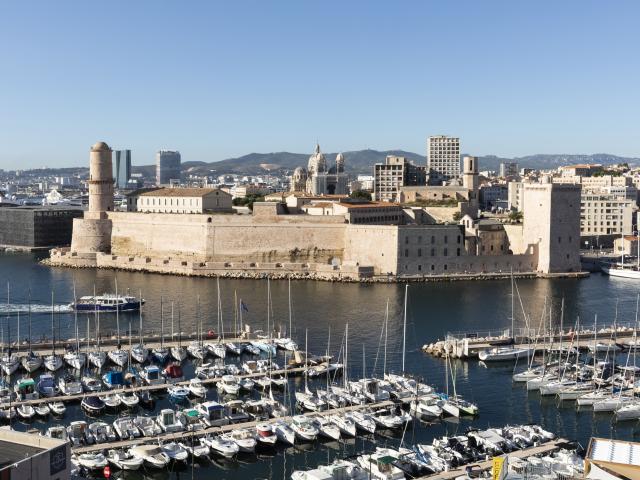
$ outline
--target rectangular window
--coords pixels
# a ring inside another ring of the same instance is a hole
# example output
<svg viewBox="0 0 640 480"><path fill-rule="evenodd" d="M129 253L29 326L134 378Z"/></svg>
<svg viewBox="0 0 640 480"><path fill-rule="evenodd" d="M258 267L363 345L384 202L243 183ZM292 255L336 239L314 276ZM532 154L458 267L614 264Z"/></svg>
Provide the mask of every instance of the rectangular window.
<svg viewBox="0 0 640 480"><path fill-rule="evenodd" d="M409 257L409 250L407 249L405 249L405 257Z"/></svg>
<svg viewBox="0 0 640 480"><path fill-rule="evenodd" d="M418 257L421 257L421 248L419 248L417 252Z"/></svg>
<svg viewBox="0 0 640 480"><path fill-rule="evenodd" d="M405 237L405 244L408 244L409 242L409 238L407 237Z"/></svg>
<svg viewBox="0 0 640 480"><path fill-rule="evenodd" d="M444 243L448 243L448 237L446 234L444 237Z"/></svg>
<svg viewBox="0 0 640 480"><path fill-rule="evenodd" d="M435 236L431 236L431 244L435 244Z"/></svg>
<svg viewBox="0 0 640 480"><path fill-rule="evenodd" d="M461 241L461 237L459 234L457 237L457 242L459 245Z"/></svg>
<svg viewBox="0 0 640 480"><path fill-rule="evenodd" d="M447 256L448 254L448 250L446 247L444 250L444 256Z"/></svg>
<svg viewBox="0 0 640 480"><path fill-rule="evenodd" d="M435 256L435 249L433 248L431 248L431 255L432 257Z"/></svg>
<svg viewBox="0 0 640 480"><path fill-rule="evenodd" d="M457 256L460 256L460 248L457 248Z"/></svg>

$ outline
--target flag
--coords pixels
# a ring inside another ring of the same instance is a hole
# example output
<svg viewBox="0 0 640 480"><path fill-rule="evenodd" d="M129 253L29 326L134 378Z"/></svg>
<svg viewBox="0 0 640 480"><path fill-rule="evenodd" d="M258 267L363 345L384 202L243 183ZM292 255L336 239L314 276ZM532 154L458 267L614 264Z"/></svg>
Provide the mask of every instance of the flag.
<svg viewBox="0 0 640 480"><path fill-rule="evenodd" d="M240 307L242 311L249 312L249 310L247 306L241 298L240 303Z"/></svg>

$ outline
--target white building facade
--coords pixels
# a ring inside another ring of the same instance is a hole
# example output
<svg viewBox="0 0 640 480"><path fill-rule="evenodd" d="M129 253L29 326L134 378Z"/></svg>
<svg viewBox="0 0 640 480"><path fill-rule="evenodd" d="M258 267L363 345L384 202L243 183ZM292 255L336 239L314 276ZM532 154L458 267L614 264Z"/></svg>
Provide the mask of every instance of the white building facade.
<svg viewBox="0 0 640 480"><path fill-rule="evenodd" d="M438 185L445 181L456 179L460 177L460 139L457 137L452 137L441 135L436 136L431 136L428 138L427 153L427 165L430 183Z"/></svg>

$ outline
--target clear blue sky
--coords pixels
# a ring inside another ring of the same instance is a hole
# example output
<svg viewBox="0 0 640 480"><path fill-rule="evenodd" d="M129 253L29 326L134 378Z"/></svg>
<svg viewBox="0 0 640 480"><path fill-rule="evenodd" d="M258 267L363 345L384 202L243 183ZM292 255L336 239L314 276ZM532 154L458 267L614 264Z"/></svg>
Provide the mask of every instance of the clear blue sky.
<svg viewBox="0 0 640 480"><path fill-rule="evenodd" d="M48 1L8 1L0 4L0 168L83 165L88 162L88 149L96 140L105 140L115 148L132 148L133 164L150 164L157 148L179 149L185 160L215 161L252 152L290 151L310 153L317 138L325 151L401 148L423 154L428 134L459 135L466 153L518 156L534 153L608 153L636 156L640 154L640 63L638 28L640 1L424 1L186 1Z"/></svg>

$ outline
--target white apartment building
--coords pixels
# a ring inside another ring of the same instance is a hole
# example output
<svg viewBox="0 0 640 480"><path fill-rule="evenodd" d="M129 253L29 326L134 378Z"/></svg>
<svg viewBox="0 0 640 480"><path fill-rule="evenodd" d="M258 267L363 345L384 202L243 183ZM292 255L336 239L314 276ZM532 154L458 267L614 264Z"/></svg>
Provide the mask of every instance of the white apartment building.
<svg viewBox="0 0 640 480"><path fill-rule="evenodd" d="M626 198L615 194L604 193L587 193L582 193L581 200L581 210L580 219L581 235L618 235L623 234L627 235L633 233L633 223L634 213L637 208L635 200Z"/></svg>
<svg viewBox="0 0 640 480"><path fill-rule="evenodd" d="M427 147L427 165L429 176L429 180L431 184L439 185L445 181L460 178L460 141L458 137L452 137L441 135L429 137Z"/></svg>
<svg viewBox="0 0 640 480"><path fill-rule="evenodd" d="M399 200L399 195L401 187L408 186L424 186L426 183L426 170L424 166L420 166L414 165L408 158L389 155L386 158L384 164L379 163L374 165L374 195L376 201L388 201L395 202Z"/></svg>

